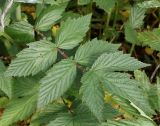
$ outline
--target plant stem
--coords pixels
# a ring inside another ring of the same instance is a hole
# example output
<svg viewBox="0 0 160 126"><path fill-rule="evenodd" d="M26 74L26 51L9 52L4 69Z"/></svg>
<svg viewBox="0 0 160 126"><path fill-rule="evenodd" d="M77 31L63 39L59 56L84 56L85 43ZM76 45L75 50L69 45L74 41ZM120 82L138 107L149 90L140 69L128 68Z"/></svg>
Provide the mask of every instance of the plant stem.
<svg viewBox="0 0 160 126"><path fill-rule="evenodd" d="M155 76L157 72L160 67L160 63L159 66L158 64L151 76L150 80L152 83L154 76L155 78Z"/></svg>
<svg viewBox="0 0 160 126"><path fill-rule="evenodd" d="M21 4L19 4L16 9L16 17L17 21L21 21L22 17L21 16Z"/></svg>
<svg viewBox="0 0 160 126"><path fill-rule="evenodd" d="M135 47L135 44L132 44L130 51L130 54L131 56L133 52Z"/></svg>
<svg viewBox="0 0 160 126"><path fill-rule="evenodd" d="M105 27L103 31L102 39L105 40L106 40L106 33L108 29L111 15L111 13L108 13L108 16L105 14L105 18L107 16L107 17L104 27Z"/></svg>
<svg viewBox="0 0 160 126"><path fill-rule="evenodd" d="M68 58L68 56L65 52L58 48L58 52L66 59Z"/></svg>
<svg viewBox="0 0 160 126"><path fill-rule="evenodd" d="M117 1L115 8L115 14L113 24L113 29L115 27L117 19L118 11L118 3Z"/></svg>

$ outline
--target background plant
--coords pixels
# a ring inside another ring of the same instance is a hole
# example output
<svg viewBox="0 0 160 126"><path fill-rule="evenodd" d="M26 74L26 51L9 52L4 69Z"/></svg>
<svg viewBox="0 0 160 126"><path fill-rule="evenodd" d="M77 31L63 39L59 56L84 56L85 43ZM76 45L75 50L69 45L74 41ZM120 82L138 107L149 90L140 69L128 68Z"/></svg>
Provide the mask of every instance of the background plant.
<svg viewBox="0 0 160 126"><path fill-rule="evenodd" d="M0 125L5 126L23 126L27 125L34 126L105 126L156 126L159 122L160 103L159 78L157 72L159 68L159 30L158 26L159 22L159 10L160 2L157 0L150 0L146 1L140 0L135 1L107 0L45 0L17 0L11 1L0 1L1 26L0 37L0 54L1 58L0 63ZM146 71L139 71L144 67ZM154 16L155 20L149 20Z"/></svg>

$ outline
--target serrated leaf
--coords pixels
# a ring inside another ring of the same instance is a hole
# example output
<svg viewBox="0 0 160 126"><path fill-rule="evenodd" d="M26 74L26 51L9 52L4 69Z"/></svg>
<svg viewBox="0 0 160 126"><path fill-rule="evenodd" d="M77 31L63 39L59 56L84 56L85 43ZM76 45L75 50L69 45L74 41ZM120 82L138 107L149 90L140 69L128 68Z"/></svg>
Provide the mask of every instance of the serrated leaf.
<svg viewBox="0 0 160 126"><path fill-rule="evenodd" d="M1 119L0 120L0 124L4 126L8 126L13 123L19 121L21 121L27 118L34 112L36 108L36 104L37 96L35 95L31 96L30 96L22 98L16 99L10 102L7 107L6 107L3 115Z"/></svg>
<svg viewBox="0 0 160 126"><path fill-rule="evenodd" d="M23 50L19 53L17 54L17 58L12 61L7 70L6 73L7 76L16 76L20 77L23 76L34 75L41 71L43 71L50 67L55 61L57 57L57 50L55 44L54 44L50 42L45 40L40 40L42 41L39 41L31 43L28 44L29 48L27 48Z"/></svg>
<svg viewBox="0 0 160 126"><path fill-rule="evenodd" d="M36 26L35 26L37 30L43 31L47 31L47 30L51 29L52 26L62 17L62 13L64 12L66 5L62 5L56 6L58 5L52 5L54 6L49 7L43 11L42 12L38 17L36 21Z"/></svg>
<svg viewBox="0 0 160 126"><path fill-rule="evenodd" d="M159 33L160 35L160 29L158 28L156 28L152 31L148 31L140 32L138 33L138 37L139 41L141 41L143 45L147 45L151 47L151 48L156 50L159 51L160 51L160 38Z"/></svg>
<svg viewBox="0 0 160 126"><path fill-rule="evenodd" d="M92 1L90 0L78 0L78 5L86 5L90 3Z"/></svg>
<svg viewBox="0 0 160 126"><path fill-rule="evenodd" d="M149 1L145 1L143 2L138 4L139 7L144 8L153 8L160 7L160 1L158 0L147 0Z"/></svg>
<svg viewBox="0 0 160 126"><path fill-rule="evenodd" d="M93 2L95 2L97 6L105 11L105 12L110 13L111 13L111 12L114 7L117 0L93 0Z"/></svg>
<svg viewBox="0 0 160 126"><path fill-rule="evenodd" d="M5 29L4 29L7 34L13 39L14 39L15 42L24 43L26 43L34 41L34 30L32 25L26 22L22 21L20 22L16 22L12 24L5 27Z"/></svg>
<svg viewBox="0 0 160 126"><path fill-rule="evenodd" d="M137 6L133 6L135 7L131 7L130 12L129 20L128 21L125 25L125 38L127 41L132 43L135 44L139 45L139 43L137 37L137 33L135 29L140 28L143 24L143 20L145 16L145 13L146 9L141 8Z"/></svg>
<svg viewBox="0 0 160 126"><path fill-rule="evenodd" d="M41 83L39 95L39 99L38 106L41 107L42 107L52 101L55 100L63 95L69 88L72 84L76 76L76 65L73 60L67 59L65 60L63 60L53 66L54 67L50 69L47 74L41 81Z"/></svg>
<svg viewBox="0 0 160 126"><path fill-rule="evenodd" d="M106 53L102 54L95 62L92 67L93 70L98 70L113 71L133 71L137 69L139 69L150 65L143 63L132 57L131 58L129 54L124 54L121 52L116 52L114 53L108 53L110 54Z"/></svg>
<svg viewBox="0 0 160 126"><path fill-rule="evenodd" d="M1 60L0 61L0 90L2 90L10 99L12 96L12 78L10 77L5 77L4 74L6 68L5 67Z"/></svg>
<svg viewBox="0 0 160 126"><path fill-rule="evenodd" d="M154 112L149 104L148 99L145 95L145 94L141 88L139 88L139 83L136 81L132 79L130 79L128 75L123 73L111 72L110 73L106 73L104 76L104 84L106 88L108 91L121 97L127 99L132 102L136 105L148 115L152 115Z"/></svg>
<svg viewBox="0 0 160 126"><path fill-rule="evenodd" d="M112 120L107 120L107 122L105 123L101 123L103 124L99 126L156 126L156 124L152 121L148 119L142 118L137 118L139 119L126 120L128 119L116 121Z"/></svg>
<svg viewBox="0 0 160 126"><path fill-rule="evenodd" d="M83 16L76 19L69 19L67 20L63 23L62 24L57 34L56 39L57 47L64 49L71 49L77 46L78 46L78 45L83 39L83 38L88 30L89 30L89 26L91 18L91 14L85 16Z"/></svg>
<svg viewBox="0 0 160 126"><path fill-rule="evenodd" d="M91 41L87 42L83 45L79 47L75 55L75 59L77 63L88 66L89 65L93 64L93 63L102 53L107 52L107 53L116 52L120 45L118 44L112 44L105 41L94 39Z"/></svg>
<svg viewBox="0 0 160 126"><path fill-rule="evenodd" d="M137 6L133 6L135 7L131 7L130 14L128 22L131 27L135 29L136 28L138 28L142 26L143 24L143 20L145 16L145 13L146 9L141 8Z"/></svg>
<svg viewBox="0 0 160 126"><path fill-rule="evenodd" d="M80 94L82 94L82 100L88 107L91 111L97 118L97 119L101 120L103 119L102 115L103 117L102 113L104 105L104 99L103 101L104 95L101 85L100 87L100 77L98 77L98 74L93 71L88 71L90 72L85 73L82 78L81 80L82 84L81 88L80 89Z"/></svg>

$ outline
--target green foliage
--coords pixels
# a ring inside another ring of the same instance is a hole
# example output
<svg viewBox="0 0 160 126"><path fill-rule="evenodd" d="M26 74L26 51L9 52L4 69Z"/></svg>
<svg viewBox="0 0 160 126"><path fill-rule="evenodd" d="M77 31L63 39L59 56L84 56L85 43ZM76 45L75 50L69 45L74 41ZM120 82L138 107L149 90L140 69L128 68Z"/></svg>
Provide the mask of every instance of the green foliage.
<svg viewBox="0 0 160 126"><path fill-rule="evenodd" d="M103 91L100 85L100 79L96 73L92 71L88 71L90 72L84 74L82 80L81 79L82 85L82 87L80 89L80 94L82 94L82 101L86 103L86 104L96 117L100 120L102 120L102 112L104 103L103 99L104 95ZM94 77L97 76L96 78Z"/></svg>
<svg viewBox="0 0 160 126"><path fill-rule="evenodd" d="M112 9L114 8L115 4L117 1L118 0L93 0L93 2L95 2L98 7L102 9L108 13L111 13Z"/></svg>
<svg viewBox="0 0 160 126"><path fill-rule="evenodd" d="M155 126L155 124L149 120L148 120L144 118L141 118L133 120L129 120L115 121L110 120L106 123L102 124L102 126L147 126L145 125L150 126Z"/></svg>
<svg viewBox="0 0 160 126"><path fill-rule="evenodd" d="M146 31L138 33L138 38L140 42L141 40L142 44L143 45L147 45L154 49L158 51L160 51L159 42L160 44L160 39L159 35L160 33L160 29L158 28L159 29L155 29L152 31Z"/></svg>
<svg viewBox="0 0 160 126"><path fill-rule="evenodd" d="M99 56L105 52L108 52L109 53L117 51L117 49L118 49L120 45L116 44L107 43L107 42L100 40L94 39L92 40L88 42L87 42L79 47L75 55L75 58L76 62L82 65L91 65ZM97 48L98 47L100 48Z"/></svg>
<svg viewBox="0 0 160 126"><path fill-rule="evenodd" d="M34 75L41 71L45 70L51 66L55 61L57 57L57 50L55 44L52 43L44 40L41 41L30 43L27 45L30 47L23 50L19 53L17 54L17 58L14 60L13 61L7 70L6 73L7 76L23 76Z"/></svg>
<svg viewBox="0 0 160 126"><path fill-rule="evenodd" d="M5 67L1 60L0 61L0 90L2 90L10 99L12 96L12 78L10 77L5 77L4 74L6 68Z"/></svg>
<svg viewBox="0 0 160 126"><path fill-rule="evenodd" d="M159 116L160 110L160 79L157 73L157 80L155 84L151 83L147 75L143 72L139 70L150 66L150 59L154 58L157 64L158 63L153 54L149 54L153 57L147 57L145 53L143 58L138 54L134 48L130 49L131 54L126 54L129 50L131 46L149 46L153 49L160 51L159 47L160 37L159 28L149 27L145 20L147 20L146 15L151 12L156 19L159 20L158 16L148 8L159 7L159 1L147 0L133 1L132 6L129 2L118 0L44 0L14 0L13 6L8 0L2 3L6 3L5 7L0 6L1 19L0 22L0 97L0 125L5 126L17 126L21 125L38 126L131 126L156 126L155 122L158 123L155 117ZM152 71L151 67L147 69L147 74ZM130 56L134 50L135 57ZM148 30L145 32L146 26ZM139 61L141 58L143 62ZM129 16L127 15L129 10ZM3 21L3 15L5 16Z"/></svg>
<svg viewBox="0 0 160 126"><path fill-rule="evenodd" d="M13 39L17 42L22 43L26 42L26 43L34 41L34 33L33 26L30 24L26 22L22 21L23 22L15 22L15 23L10 25L6 27L5 28L5 32Z"/></svg>
<svg viewBox="0 0 160 126"><path fill-rule="evenodd" d="M41 84L40 88L39 99L38 105L41 107L45 105L54 100L55 100L64 94L70 87L74 80L76 76L76 65L73 60L67 59L65 60L63 60L56 64L48 71L46 76L41 80Z"/></svg>
<svg viewBox="0 0 160 126"><path fill-rule="evenodd" d="M125 25L125 38L128 42L136 44L140 44L138 42L137 36L137 33L135 29L140 28L143 24L143 20L145 16L145 12L146 10L137 6L133 6L132 8L131 6L129 19Z"/></svg>
<svg viewBox="0 0 160 126"><path fill-rule="evenodd" d="M1 125L6 126L7 126L13 123L14 122L18 122L16 121L22 120L28 117L34 112L36 108L36 104L37 96L35 95L31 96L30 96L22 98L16 99L10 102L11 103L7 105L6 110L5 110L2 118L0 122L1 122Z"/></svg>
<svg viewBox="0 0 160 126"><path fill-rule="evenodd" d="M75 47L82 41L84 36L85 36L85 33L89 30L89 26L91 18L91 14L75 19L68 19L63 23L62 23L61 27L58 32L57 37L55 38L56 40L55 39L58 48L65 49L71 49Z"/></svg>
<svg viewBox="0 0 160 126"><path fill-rule="evenodd" d="M92 67L92 70L98 71L96 70L111 71L133 71L137 69L139 69L143 67L149 66L150 65L141 62L136 59L135 59L128 54L124 54L121 52L117 52L113 53L108 53L110 54L106 53L102 54L95 62Z"/></svg>
<svg viewBox="0 0 160 126"><path fill-rule="evenodd" d="M52 26L57 23L57 21L63 16L61 16L64 11L65 7L65 5L58 6L54 5L41 12L36 21L36 26L35 26L37 30L44 31L46 31L50 29L51 27Z"/></svg>
<svg viewBox="0 0 160 126"><path fill-rule="evenodd" d="M158 0L147 0L149 1L145 1L143 2L138 4L140 7L145 8L151 8L160 7L160 1Z"/></svg>

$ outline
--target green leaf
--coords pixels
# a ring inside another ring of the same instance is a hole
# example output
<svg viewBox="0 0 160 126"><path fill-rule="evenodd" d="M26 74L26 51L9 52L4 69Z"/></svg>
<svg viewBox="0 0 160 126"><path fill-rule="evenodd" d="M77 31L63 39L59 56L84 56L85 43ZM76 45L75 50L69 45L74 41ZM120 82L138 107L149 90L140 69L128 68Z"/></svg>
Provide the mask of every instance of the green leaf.
<svg viewBox="0 0 160 126"><path fill-rule="evenodd" d="M24 77L20 78L15 78L14 81L12 88L13 86L13 97L14 97L16 98L25 96L32 95L38 92L39 88L40 85L38 81L40 80L40 78L33 76L35 77L31 77L23 78Z"/></svg>
<svg viewBox="0 0 160 126"><path fill-rule="evenodd" d="M63 60L53 66L54 67L50 69L47 74L41 81L41 83L39 95L39 99L38 106L41 107L42 107L52 101L55 100L63 95L69 88L72 84L76 76L76 65L73 60L67 59L65 60Z"/></svg>
<svg viewBox="0 0 160 126"><path fill-rule="evenodd" d="M97 3L96 4L99 8L103 9L106 13L111 13L112 9L114 8L115 4L117 1L118 0L94 0L92 1Z"/></svg>
<svg viewBox="0 0 160 126"><path fill-rule="evenodd" d="M144 91L146 96L148 96L148 100L150 104L152 107L152 109L159 111L160 109L160 80L157 76L157 83L153 85L153 84L150 83L149 79L145 73L145 72L140 71L136 71L135 70L134 75L137 81L139 81L141 85L140 85L141 87Z"/></svg>
<svg viewBox="0 0 160 126"><path fill-rule="evenodd" d="M126 120L128 119L116 121L112 120L107 120L107 123L103 123L103 124L99 126L156 126L156 124L152 121L148 119L142 118L137 118L139 119Z"/></svg>
<svg viewBox="0 0 160 126"><path fill-rule="evenodd" d="M160 7L160 1L158 0L147 0L149 1L145 1L143 2L138 4L139 7L144 8L153 8Z"/></svg>
<svg viewBox="0 0 160 126"><path fill-rule="evenodd" d="M22 98L16 99L10 102L7 107L6 107L3 115L0 121L0 124L4 126L8 126L13 123L19 121L21 121L27 118L35 111L36 107L36 102L37 96L35 95L31 96L30 96Z"/></svg>
<svg viewBox="0 0 160 126"><path fill-rule="evenodd" d="M83 39L83 38L88 30L89 30L89 26L91 19L91 14L88 15L84 16L83 16L76 19L70 19L70 18L63 23L62 24L58 33L57 34L56 39L57 47L64 49L71 49L77 46L78 46L78 45Z"/></svg>
<svg viewBox="0 0 160 126"><path fill-rule="evenodd" d="M115 103L119 105L122 112L122 113L133 116L139 116L139 114L140 114L138 110L131 105L131 102L124 98L114 95L113 94L112 98Z"/></svg>
<svg viewBox="0 0 160 126"><path fill-rule="evenodd" d="M82 94L82 100L88 107L91 111L97 118L97 119L101 120L103 119L102 115L103 117L102 113L104 105L104 99L103 101L104 95L101 85L100 87L100 77L98 77L98 73L93 72L95 71L90 71L86 73L85 73L82 78L81 83L82 81L82 85L80 89L80 94Z"/></svg>
<svg viewBox="0 0 160 126"><path fill-rule="evenodd" d="M14 41L21 43L27 43L33 41L34 41L34 31L33 26L26 22L22 21L20 22L16 22L12 24L5 27L5 31L13 40L14 38Z"/></svg>
<svg viewBox="0 0 160 126"><path fill-rule="evenodd" d="M97 120L93 117L86 107L87 106L80 105L80 107L79 105L75 111L74 115L70 113L63 113L59 114L55 120L50 122L47 126L97 126L98 124Z"/></svg>
<svg viewBox="0 0 160 126"><path fill-rule="evenodd" d="M129 19L127 23L125 25L125 39L129 42L139 45L139 43L137 37L137 33L135 29L140 28L143 24L143 20L145 16L145 13L146 9L141 8L137 6L133 6L135 7L131 7Z"/></svg>
<svg viewBox="0 0 160 126"><path fill-rule="evenodd" d="M127 99L133 103L139 108L144 111L147 115L152 115L154 112L151 108L149 104L148 99L145 95L145 94L141 88L139 88L139 83L136 81L132 79L130 79L128 75L124 73L110 72L112 73L106 73L104 76L104 84L107 90L112 93L119 96L124 98Z"/></svg>
<svg viewBox="0 0 160 126"><path fill-rule="evenodd" d="M57 115L61 112L63 112L68 111L65 105L63 104L53 103L55 104L50 104L45 107L42 111L35 114L34 115L32 118L31 124L33 124L38 123L42 125L47 124L51 121L57 118Z"/></svg>
<svg viewBox="0 0 160 126"><path fill-rule="evenodd" d="M116 52L120 45L118 44L112 44L105 41L94 39L91 41L87 42L83 45L79 47L75 55L75 59L77 63L88 66L89 65L93 64L93 63L101 54L105 52L109 53L112 52Z"/></svg>
<svg viewBox="0 0 160 126"><path fill-rule="evenodd" d="M12 78L10 77L6 77L4 76L5 68L5 67L1 60L0 61L0 90L2 90L10 99L12 96Z"/></svg>
<svg viewBox="0 0 160 126"><path fill-rule="evenodd" d="M90 0L78 0L78 5L86 5L90 3L92 1Z"/></svg>
<svg viewBox="0 0 160 126"><path fill-rule="evenodd" d="M55 44L52 43L45 40L41 40L43 41L39 41L28 44L29 48L27 48L23 50L19 53L17 54L17 58L12 61L6 72L6 75L9 76L19 76L19 77L23 76L34 75L41 71L43 71L50 67L55 61L57 57L57 50Z"/></svg>
<svg viewBox="0 0 160 126"><path fill-rule="evenodd" d="M2 61L0 59L0 71L1 73L5 71L6 68L5 67Z"/></svg>
<svg viewBox="0 0 160 126"><path fill-rule="evenodd" d="M136 80L139 82L140 82L141 85L140 85L142 89L146 91L147 93L150 89L151 84L149 80L149 79L145 73L143 70L143 72L139 70L135 70L137 71L134 71L134 75Z"/></svg>
<svg viewBox="0 0 160 126"><path fill-rule="evenodd" d="M148 92L149 101L153 109L159 112L160 108L160 79L158 76L157 78L157 84L153 85L151 85L150 90Z"/></svg>
<svg viewBox="0 0 160 126"><path fill-rule="evenodd" d="M124 54L121 52L117 52L113 53L108 53L110 54L106 53L102 54L95 62L92 67L92 69L97 70L113 71L134 71L134 70L148 66L150 65L143 63L132 57L131 58L129 54Z"/></svg>
<svg viewBox="0 0 160 126"><path fill-rule="evenodd" d="M160 51L160 35L159 37L160 32L160 28L156 28L152 31L148 31L140 32L138 33L138 37L139 41L141 41L143 45L147 45L151 47L151 48L156 50L159 51Z"/></svg>
<svg viewBox="0 0 160 126"><path fill-rule="evenodd" d="M58 5L60 6L54 5L50 7L49 7L43 11L42 12L38 17L36 21L36 26L35 26L37 30L43 31L47 31L47 30L51 29L52 26L56 23L57 23L57 21L63 16L61 16L65 9L66 5L67 4L62 4L64 5Z"/></svg>
<svg viewBox="0 0 160 126"><path fill-rule="evenodd" d="M136 28L140 28L143 24L143 20L145 16L145 13L146 9L141 8L137 6L133 6L135 7L131 7L130 14L128 22L131 27L135 29Z"/></svg>
<svg viewBox="0 0 160 126"><path fill-rule="evenodd" d="M125 26L125 39L129 42L133 44L135 44L139 45L138 39L137 36L137 31L134 29L127 23Z"/></svg>

